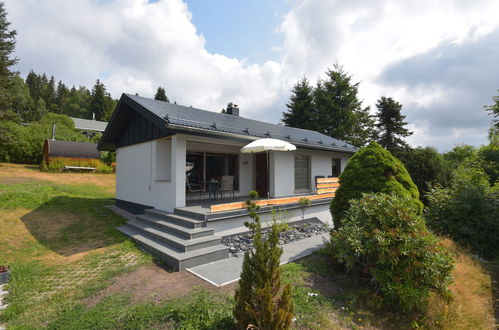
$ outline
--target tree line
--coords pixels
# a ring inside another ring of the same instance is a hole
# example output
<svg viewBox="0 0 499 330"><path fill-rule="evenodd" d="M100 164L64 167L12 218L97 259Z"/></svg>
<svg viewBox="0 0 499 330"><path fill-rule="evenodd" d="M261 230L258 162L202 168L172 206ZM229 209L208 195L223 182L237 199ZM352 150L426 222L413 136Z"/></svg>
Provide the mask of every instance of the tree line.
<svg viewBox="0 0 499 330"><path fill-rule="evenodd" d="M10 23L7 19L7 13L4 7L4 3L0 1L0 162L31 163L40 163L42 146L44 140L51 137L52 125L57 124L57 139L62 139L67 141L96 142L100 139L100 133L86 134L75 129L74 124L70 117L108 121L118 101L111 96L104 84L98 78L91 90L84 86L74 86L70 87L60 80L56 81L55 77L30 71L25 80L13 67L20 61L14 54L17 32L10 28ZM168 102L164 87L158 87L155 99Z"/></svg>
<svg viewBox="0 0 499 330"><path fill-rule="evenodd" d="M358 96L359 82L353 82L352 76L345 72L342 66L335 64L333 68L326 70L326 79L319 79L314 87L305 76L292 87L290 101L286 104L287 110L282 116L282 122L288 126L312 130L316 131L359 147L366 145L370 141L375 140L391 152L399 152L407 149L408 145L404 139L413 133L406 128L405 116L401 114L402 105L389 97L381 97L376 104L377 111L375 115L370 114L370 106L364 106Z"/></svg>
<svg viewBox="0 0 499 330"><path fill-rule="evenodd" d="M499 131L499 96L493 97L493 104L484 107L492 117L493 122L489 134L490 145L477 148L467 145L459 145L444 154L440 153L432 146L412 148L405 139L414 133L407 128L406 116L402 114L402 104L390 97L382 96L375 103L376 110L375 114L370 114L370 106L364 106L358 96L359 82L354 82L352 77L337 63L333 68L326 71L325 78L317 81L314 86L305 76L292 87L289 101L286 105L287 111L282 114L282 122L288 126L313 130L349 143L358 147L363 147L372 141L376 142L404 163L419 191L422 201L427 203L426 194L433 183L446 187L451 183L451 173L466 159L472 156L481 160L485 171L493 184L498 177L497 171L498 154L497 150Z"/></svg>

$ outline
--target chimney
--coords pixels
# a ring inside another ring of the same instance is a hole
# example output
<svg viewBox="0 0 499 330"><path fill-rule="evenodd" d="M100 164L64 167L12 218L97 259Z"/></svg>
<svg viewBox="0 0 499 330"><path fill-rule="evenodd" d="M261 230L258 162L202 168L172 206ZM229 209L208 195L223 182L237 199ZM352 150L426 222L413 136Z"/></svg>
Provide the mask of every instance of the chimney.
<svg viewBox="0 0 499 330"><path fill-rule="evenodd" d="M95 120L95 113L92 113L92 120Z"/></svg>
<svg viewBox="0 0 499 330"><path fill-rule="evenodd" d="M54 123L52 127L52 140L55 140L56 128L56 124Z"/></svg>
<svg viewBox="0 0 499 330"><path fill-rule="evenodd" d="M231 102L227 105L226 113L235 116L239 116L239 109L237 105Z"/></svg>

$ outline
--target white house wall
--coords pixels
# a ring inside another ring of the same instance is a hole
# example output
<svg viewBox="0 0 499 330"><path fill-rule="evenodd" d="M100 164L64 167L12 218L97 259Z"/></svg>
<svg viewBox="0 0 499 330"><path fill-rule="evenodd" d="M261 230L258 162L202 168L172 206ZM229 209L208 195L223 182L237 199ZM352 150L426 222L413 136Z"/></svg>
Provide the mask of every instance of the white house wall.
<svg viewBox="0 0 499 330"><path fill-rule="evenodd" d="M228 140L178 134L171 137L119 148L117 154L116 198L122 200L154 207L160 209L171 211L176 207L185 206L186 199L185 182L185 172L186 152L191 151L235 154L239 154L239 190L235 195L246 196L249 190L254 190L255 158L253 154L241 154L240 149L245 143ZM270 176L270 192L272 197L282 197L307 193L315 193L315 176L329 176L332 172L332 158L340 158L343 171L350 155L332 152L306 149L299 149L293 152L270 152L269 172ZM308 155L310 159L310 192L295 192L294 185L294 154ZM198 199L194 195L190 198Z"/></svg>
<svg viewBox="0 0 499 330"><path fill-rule="evenodd" d="M332 173L332 159L337 158L341 159L341 168L344 169L351 154L344 154L333 152L304 149L298 149L293 152L271 152L270 165L271 183L270 192L272 197L280 197L303 194L305 192L295 192L294 163L294 155L306 155L310 157L310 193L315 193L315 176L330 176Z"/></svg>
<svg viewBox="0 0 499 330"><path fill-rule="evenodd" d="M185 206L185 153L186 148L185 137L181 135L176 135L170 138L169 143L164 144L165 140L156 140L124 147L118 149L117 154L116 185L116 198L122 200L154 207L160 209L173 211L174 207L181 206ZM164 170L169 171L170 175L167 173L159 174L162 170L157 166L164 166ZM167 159L157 160L157 154L158 150L161 157L162 156ZM169 151L170 155L164 153Z"/></svg>

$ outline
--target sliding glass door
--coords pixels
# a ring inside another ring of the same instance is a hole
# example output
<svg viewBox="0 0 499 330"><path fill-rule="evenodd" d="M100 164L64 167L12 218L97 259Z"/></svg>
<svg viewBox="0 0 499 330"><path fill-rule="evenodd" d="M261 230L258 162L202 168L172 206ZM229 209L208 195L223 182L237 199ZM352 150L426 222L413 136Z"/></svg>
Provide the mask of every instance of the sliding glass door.
<svg viewBox="0 0 499 330"><path fill-rule="evenodd" d="M238 155L232 154L219 154L200 152L187 152L186 159L187 162L192 169L186 173L189 183L201 184L206 190L206 181L221 181L222 176L233 176L234 180L234 189L238 191L238 184L239 180L238 175Z"/></svg>

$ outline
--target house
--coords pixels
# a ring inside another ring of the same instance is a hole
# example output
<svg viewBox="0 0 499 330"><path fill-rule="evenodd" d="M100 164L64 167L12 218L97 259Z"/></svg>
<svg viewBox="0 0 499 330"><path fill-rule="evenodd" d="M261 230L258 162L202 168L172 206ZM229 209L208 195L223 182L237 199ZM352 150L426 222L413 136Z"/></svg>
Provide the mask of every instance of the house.
<svg viewBox="0 0 499 330"><path fill-rule="evenodd" d="M137 214L136 220L130 222L120 230L132 237L152 253L180 269L228 256L226 247L220 246L220 237L246 230L243 223L249 219L243 203L249 191L257 190L262 198L261 203L262 223L270 220L272 208L287 209L289 221L301 220L301 212L295 212L299 207L298 199L306 195L313 202L306 215L329 223L331 219L328 209L333 192L316 185L316 178L323 177L322 187L337 186L337 178L349 158L356 150L354 146L313 131L272 124L242 117L237 106L230 103L225 114L202 110L154 100L134 95L123 94L98 145L99 150L117 151L116 206ZM298 150L289 152L271 151L267 153L245 154L240 151L244 145L261 138L272 138L286 141L296 146ZM231 181L226 185L230 190L224 197L218 194L221 180Z"/></svg>
<svg viewBox="0 0 499 330"><path fill-rule="evenodd" d="M95 120L95 114L93 114L93 120L71 117L73 121L76 129L80 130L83 134L89 137L94 137L99 131L100 133L104 132L107 125L107 122Z"/></svg>

